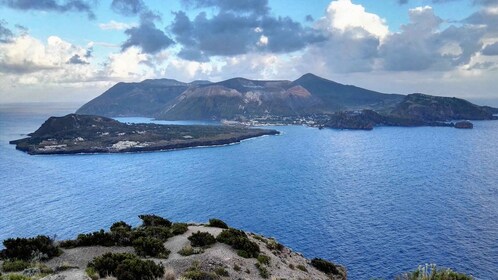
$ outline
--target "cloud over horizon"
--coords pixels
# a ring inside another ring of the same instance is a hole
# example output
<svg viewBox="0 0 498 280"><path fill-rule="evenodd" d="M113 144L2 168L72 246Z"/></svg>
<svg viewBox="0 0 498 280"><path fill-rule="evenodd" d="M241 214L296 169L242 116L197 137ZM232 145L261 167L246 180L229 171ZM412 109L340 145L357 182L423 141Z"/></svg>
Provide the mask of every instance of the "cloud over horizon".
<svg viewBox="0 0 498 280"><path fill-rule="evenodd" d="M84 83L110 83L121 80L139 80L148 78L169 77L187 81L197 79L219 80L233 76L245 76L256 79L295 78L306 72L312 72L329 78L333 77L376 76L380 88L387 83L379 83L396 76L405 81L405 73L418 77L420 83L434 83L434 77L447 80L459 78L470 81L477 81L476 77L489 77L498 70L498 1L467 1L475 7L459 21L444 19L429 6L407 8L408 21L396 28L389 24L389 20L369 10L354 0L331 0L321 14L306 14L300 19L287 15L278 15L267 0L179 0L176 10L160 10L150 2L139 0L114 0L106 2L75 0L46 0L34 3L21 0L0 0L0 5L19 11L40 11L56 13L79 12L95 18L98 4L112 12L102 23L90 23L96 29L106 33L103 37L114 38L108 42L89 37L86 42L71 43L69 39L54 34L44 39L37 38L16 22L8 22L0 18L0 79L5 85L47 83L67 83L77 85ZM444 1L434 0L435 4L444 5Z"/></svg>

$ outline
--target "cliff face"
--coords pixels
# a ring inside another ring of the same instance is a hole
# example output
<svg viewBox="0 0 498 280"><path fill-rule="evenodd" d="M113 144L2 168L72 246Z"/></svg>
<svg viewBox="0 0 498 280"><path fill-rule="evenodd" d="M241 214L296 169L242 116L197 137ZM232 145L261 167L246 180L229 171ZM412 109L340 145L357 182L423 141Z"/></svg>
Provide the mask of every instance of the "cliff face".
<svg viewBox="0 0 498 280"><path fill-rule="evenodd" d="M435 121L466 120L488 120L493 119L492 111L487 107L479 106L462 99L456 98L432 96L418 93L407 95L396 107L392 112L392 114L404 117L428 121Z"/></svg>

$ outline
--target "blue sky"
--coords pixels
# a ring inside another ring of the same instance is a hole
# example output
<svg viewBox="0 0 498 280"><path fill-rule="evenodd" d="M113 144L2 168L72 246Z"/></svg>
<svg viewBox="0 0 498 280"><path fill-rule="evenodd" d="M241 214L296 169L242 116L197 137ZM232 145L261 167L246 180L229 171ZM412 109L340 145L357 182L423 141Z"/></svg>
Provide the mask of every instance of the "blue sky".
<svg viewBox="0 0 498 280"><path fill-rule="evenodd" d="M173 78L185 81L197 79L219 80L237 76L259 79L294 79L309 71L339 82L361 86L380 91L401 93L424 92L432 94L463 97L482 102L498 97L492 85L497 76L498 54L498 0L389 0L383 1L361 0L185 0L153 1L131 0L47 0L42 2L21 0L0 0L0 102L63 101L84 101L99 94L118 81L139 81L149 78Z"/></svg>

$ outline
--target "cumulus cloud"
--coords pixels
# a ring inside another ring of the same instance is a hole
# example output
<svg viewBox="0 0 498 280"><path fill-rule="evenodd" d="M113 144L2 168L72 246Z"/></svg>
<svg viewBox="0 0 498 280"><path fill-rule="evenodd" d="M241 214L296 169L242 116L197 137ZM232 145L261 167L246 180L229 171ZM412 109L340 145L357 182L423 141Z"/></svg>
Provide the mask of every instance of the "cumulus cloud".
<svg viewBox="0 0 498 280"><path fill-rule="evenodd" d="M196 7L217 7L219 11L210 16L205 12L200 12L194 19L190 19L185 12L181 11L176 12L173 22L169 28L175 37L176 41L182 46L178 56L184 59L202 62L208 61L212 56L232 56L254 52L265 52L280 53L291 52L303 49L307 45L326 40L317 30L304 26L288 17L274 17L268 14L269 9L267 1L235 1L213 0L200 0L194 1L190 0L183 2Z"/></svg>
<svg viewBox="0 0 498 280"><path fill-rule="evenodd" d="M6 27L6 23L4 20L0 20L0 43L5 43L10 42L10 41L13 36L13 34L11 30Z"/></svg>
<svg viewBox="0 0 498 280"><path fill-rule="evenodd" d="M436 70L450 70L456 67L469 63L472 56L482 48L482 44L481 40L485 33L485 29L478 27L465 25L463 26L451 26L441 31L440 28L443 20L435 15L431 7L427 6L413 9L409 11L410 19L410 23L401 27L401 32L393 34L387 38L385 42L380 46L380 54L383 60L383 66L385 70L396 71L420 71L429 69Z"/></svg>
<svg viewBox="0 0 498 280"><path fill-rule="evenodd" d="M67 63L70 64L89 64L89 62L85 60L83 60L85 59L78 54L75 54L69 59Z"/></svg>
<svg viewBox="0 0 498 280"><path fill-rule="evenodd" d="M486 45L482 51L482 54L488 56L498 56L498 42L495 42L495 43L487 45Z"/></svg>
<svg viewBox="0 0 498 280"><path fill-rule="evenodd" d="M464 20L463 19L463 23L482 26L486 28L488 32L494 35L498 35L498 6L496 7L486 7L474 13Z"/></svg>
<svg viewBox="0 0 498 280"><path fill-rule="evenodd" d="M344 32L351 29L360 28L379 38L385 37L389 32L388 27L384 19L375 14L366 12L365 8L361 5L352 4L351 0L338 0L331 2L327 9L325 20L322 24L325 24L325 28L330 29L336 29Z"/></svg>
<svg viewBox="0 0 498 280"><path fill-rule="evenodd" d="M163 31L157 28L154 22L154 14L149 13L141 14L141 21L139 26L126 29L125 34L128 35L128 39L121 45L123 51L133 46L141 47L142 52L149 54L153 54L157 53L162 50L167 48L175 42L167 36Z"/></svg>
<svg viewBox="0 0 498 280"><path fill-rule="evenodd" d="M64 1L50 0L39 0L35 1L25 0L0 0L0 5L8 7L12 9L27 11L31 10L46 11L53 11L62 13L65 12L82 12L87 14L89 18L94 19L95 15L89 2L82 0L68 0Z"/></svg>
<svg viewBox="0 0 498 280"><path fill-rule="evenodd" d="M138 14L148 9L142 0L113 0L111 4L111 8L117 13L127 16L133 16Z"/></svg>

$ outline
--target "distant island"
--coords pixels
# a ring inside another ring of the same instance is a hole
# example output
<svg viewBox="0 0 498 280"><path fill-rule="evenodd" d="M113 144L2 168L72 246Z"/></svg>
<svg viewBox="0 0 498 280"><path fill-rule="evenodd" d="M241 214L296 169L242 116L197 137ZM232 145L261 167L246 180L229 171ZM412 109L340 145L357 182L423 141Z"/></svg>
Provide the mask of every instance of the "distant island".
<svg viewBox="0 0 498 280"><path fill-rule="evenodd" d="M29 137L9 142L16 145L16 149L32 154L65 154L88 153L111 153L134 152L166 150L204 146L226 145L239 142L245 139L266 135L275 135L280 133L276 130L249 128L237 126L182 125L136 124L126 124L106 117L86 115L71 114L61 117L51 117L37 130L29 135Z"/></svg>
<svg viewBox="0 0 498 280"><path fill-rule="evenodd" d="M371 129L377 126L453 126L459 128L470 128L470 125L455 125L454 120L495 120L498 109L486 106L479 106L460 98L434 96L418 93L406 95L382 93L350 85L344 85L310 74L306 74L294 81L280 80L270 81L236 78L214 83L207 81L197 81L185 83L169 79L146 80L139 83L119 83L78 109L76 113L98 115L112 117L137 116L168 120L223 120L249 125L276 124L303 124L322 128L326 127L344 129Z"/></svg>

